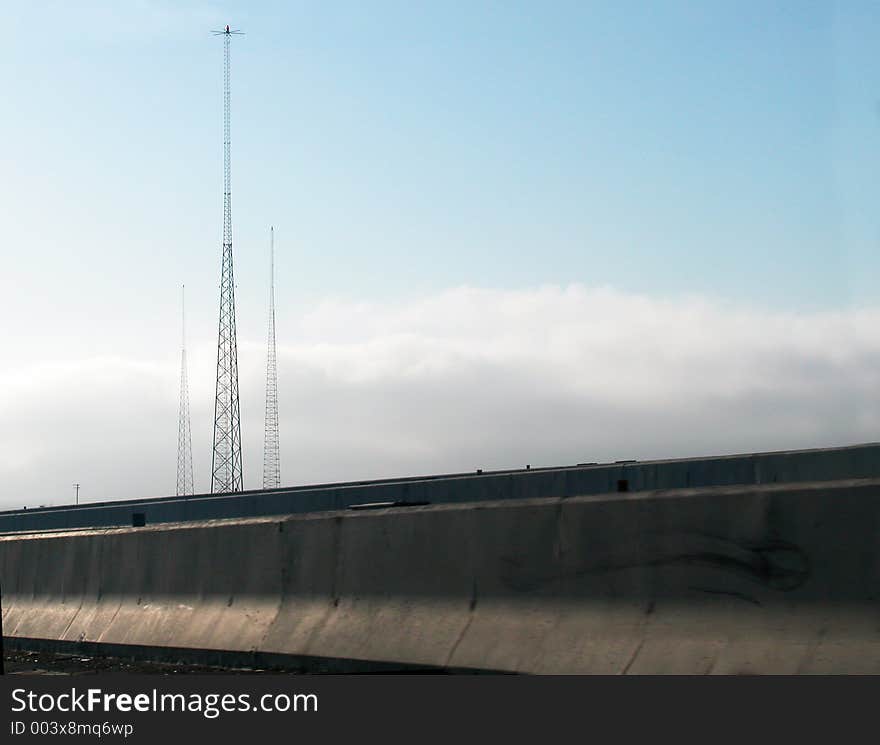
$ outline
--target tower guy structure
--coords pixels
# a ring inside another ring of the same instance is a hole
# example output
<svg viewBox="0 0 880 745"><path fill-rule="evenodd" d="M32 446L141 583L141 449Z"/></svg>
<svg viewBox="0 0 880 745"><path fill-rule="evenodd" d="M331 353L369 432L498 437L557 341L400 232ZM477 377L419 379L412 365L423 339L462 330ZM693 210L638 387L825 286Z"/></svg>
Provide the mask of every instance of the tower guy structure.
<svg viewBox="0 0 880 745"><path fill-rule="evenodd" d="M274 227L270 227L270 280L266 392L264 435L263 483L263 489L280 487L280 461L277 372L275 326L274 263Z"/></svg>
<svg viewBox="0 0 880 745"><path fill-rule="evenodd" d="M181 317L182 321L180 391L179 408L177 463L177 478L176 495L190 495L194 494L190 413L187 374L185 319L185 287L182 285L182 294Z"/></svg>
<svg viewBox="0 0 880 745"><path fill-rule="evenodd" d="M243 489L242 469L239 392L234 289L232 212L231 208L230 65L230 36L243 33L238 30L230 30L228 24L224 30L212 32L224 38L224 178L222 256L214 418L212 464L212 493L237 492Z"/></svg>

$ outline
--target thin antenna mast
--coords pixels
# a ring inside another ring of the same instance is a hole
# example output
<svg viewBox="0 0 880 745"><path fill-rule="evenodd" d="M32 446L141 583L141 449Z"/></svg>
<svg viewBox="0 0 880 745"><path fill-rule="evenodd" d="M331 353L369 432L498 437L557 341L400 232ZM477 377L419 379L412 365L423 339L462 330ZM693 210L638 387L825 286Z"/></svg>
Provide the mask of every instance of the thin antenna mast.
<svg viewBox="0 0 880 745"><path fill-rule="evenodd" d="M177 480L176 495L193 495L194 493L190 413L187 374L185 323L185 285L181 286L181 361L178 436L177 467Z"/></svg>
<svg viewBox="0 0 880 745"><path fill-rule="evenodd" d="M264 440L263 489L280 488L280 462L279 431L275 321L274 264L274 227L270 227L270 282L267 361L266 392Z"/></svg>
<svg viewBox="0 0 880 745"><path fill-rule="evenodd" d="M232 35L243 34L238 30L230 30L228 24L224 30L211 32L224 37L224 178L222 254L214 419L211 493L237 492L243 489L239 394L233 264L231 202L230 73L230 43Z"/></svg>

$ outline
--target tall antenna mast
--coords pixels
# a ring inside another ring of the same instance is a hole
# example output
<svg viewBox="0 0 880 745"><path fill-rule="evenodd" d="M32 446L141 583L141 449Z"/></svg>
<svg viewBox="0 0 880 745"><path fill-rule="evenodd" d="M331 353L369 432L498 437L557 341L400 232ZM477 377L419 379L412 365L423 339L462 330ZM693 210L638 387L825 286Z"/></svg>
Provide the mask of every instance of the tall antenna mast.
<svg viewBox="0 0 880 745"><path fill-rule="evenodd" d="M176 495L193 495L194 492L190 413L187 374L185 323L185 286L182 285L182 298L181 309L182 327L180 391L179 406L177 469L177 480Z"/></svg>
<svg viewBox="0 0 880 745"><path fill-rule="evenodd" d="M211 32L224 37L224 180L222 253L215 403L212 463L212 493L237 492L243 490L238 373L232 241L230 130L230 36L243 32L230 29L228 24L224 30Z"/></svg>
<svg viewBox="0 0 880 745"><path fill-rule="evenodd" d="M275 321L274 270L274 227L270 227L270 283L269 306L266 399L264 434L263 489L280 488L280 461L278 408Z"/></svg>

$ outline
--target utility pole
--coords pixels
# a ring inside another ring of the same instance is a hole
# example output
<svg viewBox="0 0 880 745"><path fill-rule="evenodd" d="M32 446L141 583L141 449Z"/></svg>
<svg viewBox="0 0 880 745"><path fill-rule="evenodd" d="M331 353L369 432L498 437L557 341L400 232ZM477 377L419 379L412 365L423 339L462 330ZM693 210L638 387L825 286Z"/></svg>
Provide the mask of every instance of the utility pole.
<svg viewBox="0 0 880 745"><path fill-rule="evenodd" d="M74 483L73 486L75 487L76 493L76 504L78 505L79 500L79 496L80 484L78 483Z"/></svg>
<svg viewBox="0 0 880 745"><path fill-rule="evenodd" d="M278 405L275 318L274 271L274 227L270 227L270 281L266 391L264 437L263 489L278 488L280 484L280 462Z"/></svg>
<svg viewBox="0 0 880 745"><path fill-rule="evenodd" d="M243 33L228 26L224 30L212 32L224 37L224 176L222 252L215 399L212 463L212 493L237 492L243 489L238 371L234 290L232 213L231 208L231 147L230 124L230 36Z"/></svg>

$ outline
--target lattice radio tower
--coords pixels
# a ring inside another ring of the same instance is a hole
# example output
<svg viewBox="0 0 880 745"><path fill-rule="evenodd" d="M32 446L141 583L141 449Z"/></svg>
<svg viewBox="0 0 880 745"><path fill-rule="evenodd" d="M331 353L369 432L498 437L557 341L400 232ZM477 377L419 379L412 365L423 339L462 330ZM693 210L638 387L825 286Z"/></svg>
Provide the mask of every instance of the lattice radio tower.
<svg viewBox="0 0 880 745"><path fill-rule="evenodd" d="M238 30L230 30L228 24L224 30L212 32L224 37L224 183L222 257L214 423L212 463L212 493L237 492L242 490L242 468L239 397L233 262L233 238L231 210L230 115L230 36L243 33Z"/></svg>
<svg viewBox="0 0 880 745"><path fill-rule="evenodd" d="M280 463L276 352L275 323L274 268L274 227L270 227L270 281L266 393L266 401L264 435L263 489L276 488L280 486Z"/></svg>
<svg viewBox="0 0 880 745"><path fill-rule="evenodd" d="M181 307L182 321L182 334L180 388L178 433L177 468L177 480L176 495L194 494L191 430L187 374L185 323L185 287L182 285L182 303Z"/></svg>

